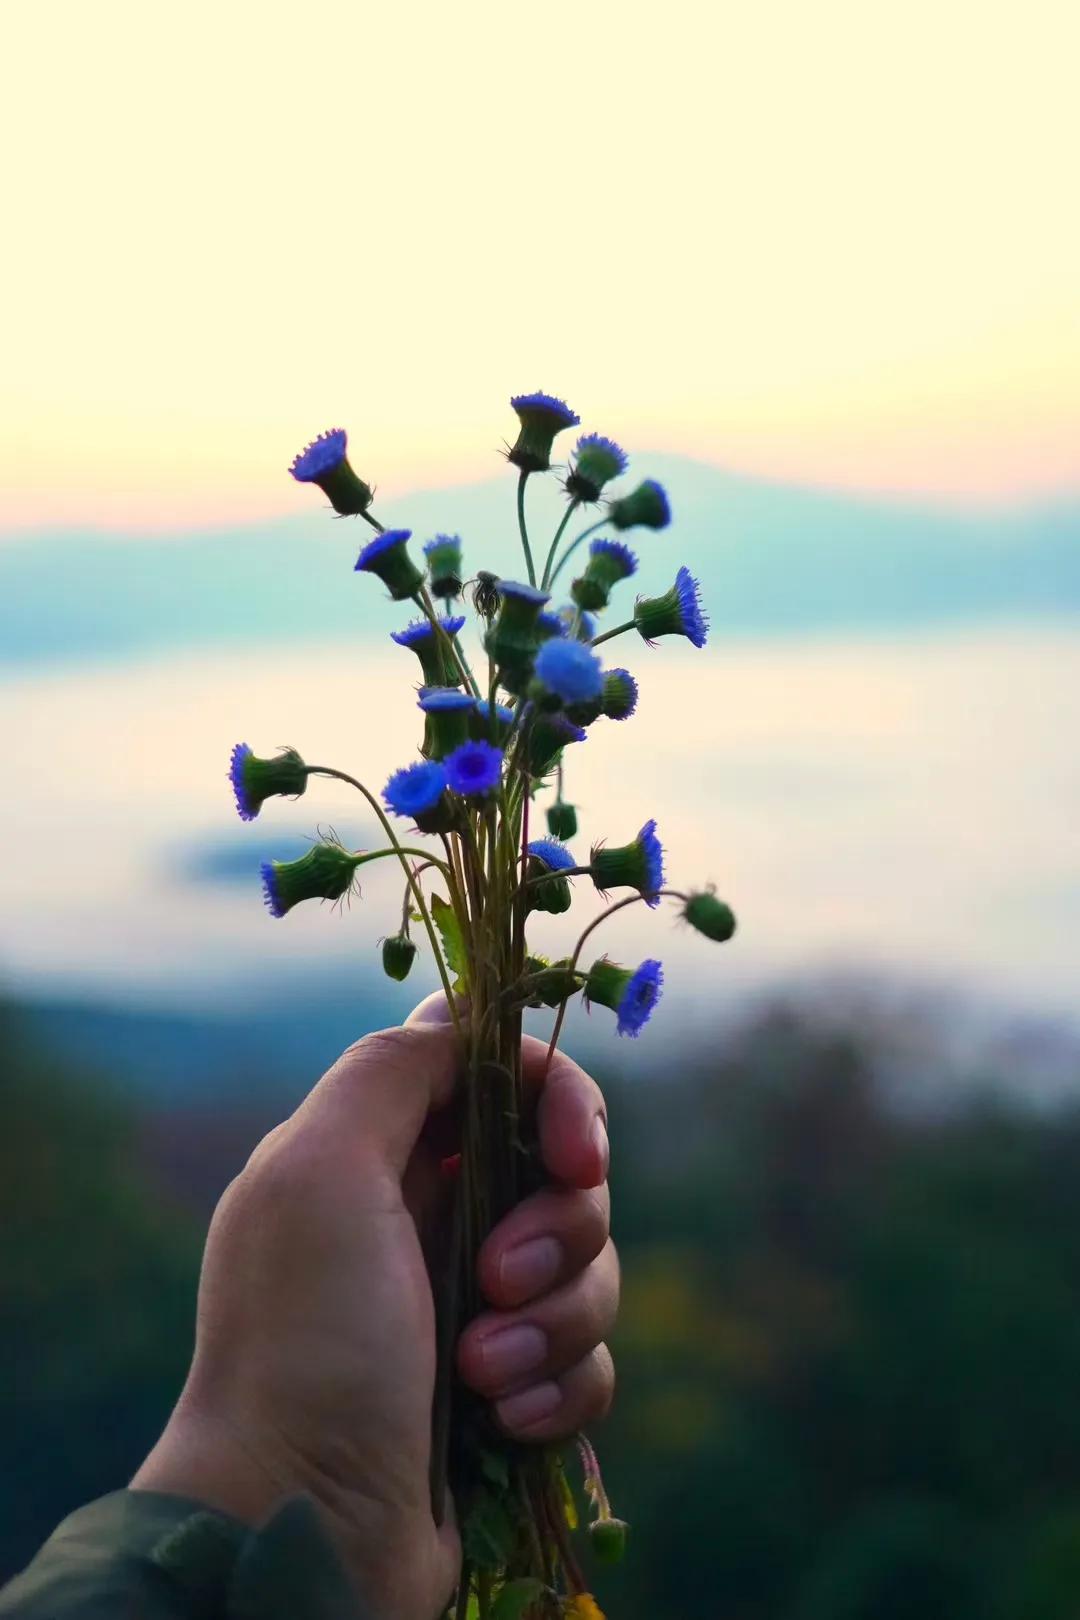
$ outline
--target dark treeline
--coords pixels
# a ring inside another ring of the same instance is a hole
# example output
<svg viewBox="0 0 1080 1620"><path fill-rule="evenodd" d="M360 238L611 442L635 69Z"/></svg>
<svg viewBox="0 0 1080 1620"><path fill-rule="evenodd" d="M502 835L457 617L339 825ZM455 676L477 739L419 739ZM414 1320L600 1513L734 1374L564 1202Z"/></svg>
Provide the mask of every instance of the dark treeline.
<svg viewBox="0 0 1080 1620"><path fill-rule="evenodd" d="M625 1309L617 1346L620 1401L598 1440L613 1506L634 1526L627 1564L596 1583L611 1620L714 1616L738 1620L1073 1620L1080 1611L1080 1110L1035 1113L974 1088L965 1103L927 1118L883 1101L889 1056L879 1023L855 1016L829 1021L781 1007L757 1016L696 1072L655 1085L614 1085L611 1096L616 1234L624 1257ZM267 1122L141 1119L86 1076L64 1072L21 1041L13 1014L0 1027L3 1103L0 1349L12 1376L0 1382L0 1572L10 1573L69 1506L124 1482L160 1426L186 1367L207 1190L222 1184ZM934 1096L933 1044L923 1041L921 1095Z"/></svg>

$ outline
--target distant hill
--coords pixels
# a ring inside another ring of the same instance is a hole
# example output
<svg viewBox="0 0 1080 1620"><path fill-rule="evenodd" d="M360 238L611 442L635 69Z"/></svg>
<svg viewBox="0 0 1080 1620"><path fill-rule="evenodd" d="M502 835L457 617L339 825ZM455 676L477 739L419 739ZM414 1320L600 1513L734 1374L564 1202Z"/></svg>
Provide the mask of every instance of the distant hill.
<svg viewBox="0 0 1080 1620"><path fill-rule="evenodd" d="M910 506L754 481L678 456L641 456L634 473L659 476L671 494L676 524L663 534L636 533L643 589L664 589L681 561L701 575L714 627L727 636L907 626L1080 611L1080 500L1012 510L960 512ZM250 527L164 539L122 539L89 530L42 533L11 538L0 547L0 663L79 662L171 649L273 641L294 643L385 632L389 609L372 583L348 578L356 553L372 531L314 508L310 515ZM413 494L378 506L384 520L410 526L421 539L439 530L462 533L470 567L519 568L512 481L508 476L481 484ZM529 495L535 549L540 550L562 506L558 486L535 481Z"/></svg>

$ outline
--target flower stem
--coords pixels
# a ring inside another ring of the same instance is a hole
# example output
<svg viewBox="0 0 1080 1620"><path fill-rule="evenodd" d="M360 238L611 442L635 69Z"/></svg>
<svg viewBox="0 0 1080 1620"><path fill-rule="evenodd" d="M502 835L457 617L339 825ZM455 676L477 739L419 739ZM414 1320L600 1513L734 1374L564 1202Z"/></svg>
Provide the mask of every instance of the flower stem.
<svg viewBox="0 0 1080 1620"><path fill-rule="evenodd" d="M593 638L589 644L594 647L636 627L636 619L632 619L620 625Z"/></svg>
<svg viewBox="0 0 1080 1620"><path fill-rule="evenodd" d="M569 545L548 579L547 584L553 586L556 578L563 568L569 558L573 553L587 537L606 524L608 518L604 517L583 530Z"/></svg>
<svg viewBox="0 0 1080 1620"><path fill-rule="evenodd" d="M412 890L418 911L426 929L456 1034L460 1040L465 1039L453 992L434 926L420 886L390 822L378 802L364 784L350 775L335 768L314 766L309 768L310 773L334 778L354 787L367 801L375 812L401 863L407 882Z"/></svg>
<svg viewBox="0 0 1080 1620"><path fill-rule="evenodd" d="M555 534L547 557L541 582L542 588L547 586L558 545L571 518L580 503L577 498L572 498L569 503Z"/></svg>
<svg viewBox="0 0 1080 1620"><path fill-rule="evenodd" d="M525 492L526 484L529 474L528 470L522 469L520 473L517 492L517 507L519 528L528 575L529 583L535 587L536 581L535 569L529 542L525 516Z"/></svg>

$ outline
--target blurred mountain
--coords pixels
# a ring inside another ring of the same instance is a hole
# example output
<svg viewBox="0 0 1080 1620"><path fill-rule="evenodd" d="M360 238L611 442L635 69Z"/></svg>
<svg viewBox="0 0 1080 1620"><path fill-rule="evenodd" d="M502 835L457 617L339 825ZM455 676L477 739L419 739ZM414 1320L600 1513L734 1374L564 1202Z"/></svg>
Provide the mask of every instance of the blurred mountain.
<svg viewBox="0 0 1080 1620"><path fill-rule="evenodd" d="M1080 611L1080 500L1001 510L943 510L761 482L679 456L641 456L634 471L659 476L671 493L676 525L664 534L635 533L644 590L665 589L679 561L701 574L714 627L726 636L884 628ZM120 538L89 530L13 535L0 549L0 661L9 665L101 659L179 647L321 640L384 632L388 609L379 589L352 588L345 576L371 531L356 521L335 522L316 507L307 515L249 527L177 537ZM377 505L384 522L411 527L420 539L441 530L463 534L469 566L504 569L518 553L512 483L507 477L480 484L416 493ZM528 497L534 549L541 552L562 508L558 484L535 480Z"/></svg>

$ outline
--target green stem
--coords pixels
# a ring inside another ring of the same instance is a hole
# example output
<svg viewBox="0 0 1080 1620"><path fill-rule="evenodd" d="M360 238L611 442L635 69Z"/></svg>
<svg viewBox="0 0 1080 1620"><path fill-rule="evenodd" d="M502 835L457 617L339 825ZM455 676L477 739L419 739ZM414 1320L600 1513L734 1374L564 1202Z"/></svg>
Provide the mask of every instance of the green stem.
<svg viewBox="0 0 1080 1620"><path fill-rule="evenodd" d="M569 558L586 538L604 525L609 520L605 517L583 530L569 545L548 580L548 585L553 586L558 575L562 570Z"/></svg>
<svg viewBox="0 0 1080 1620"><path fill-rule="evenodd" d="M409 846L397 845L397 847L370 852L363 852L362 857L358 864L367 864L375 860L391 856L410 855L421 859L429 866L438 867L449 879L449 874L445 863L431 856L429 851Z"/></svg>
<svg viewBox="0 0 1080 1620"><path fill-rule="evenodd" d="M567 525L580 503L577 498L571 499L554 535L545 564L541 585L546 589L549 579L557 548Z"/></svg>
<svg viewBox="0 0 1080 1620"><path fill-rule="evenodd" d="M347 773L330 767L309 767L310 773L334 778L354 787L370 804L400 860L407 882L412 890L417 908L425 927L447 1001L452 1023L459 1039L463 1039L463 1032L453 992L434 926L419 884L391 824L381 806L364 784ZM421 852L428 858L427 852Z"/></svg>
<svg viewBox="0 0 1080 1620"><path fill-rule="evenodd" d="M528 537L525 515L525 488L529 473L527 469L522 469L520 473L517 492L517 507L519 528L527 568L529 583L535 587L536 581L535 570Z"/></svg>
<svg viewBox="0 0 1080 1620"><path fill-rule="evenodd" d="M647 899L651 901L657 898L673 898L686 903L688 897L680 891L663 889L650 896L636 894L619 901L607 908L585 928L578 940L568 966L568 973L574 973L585 941L601 924L620 910ZM559 1007L545 1063L549 1065L554 1054L564 1019L567 1001L563 1001Z"/></svg>
<svg viewBox="0 0 1080 1620"><path fill-rule="evenodd" d="M616 627L593 638L589 645L595 647L629 630L637 628L636 619L632 619Z"/></svg>

